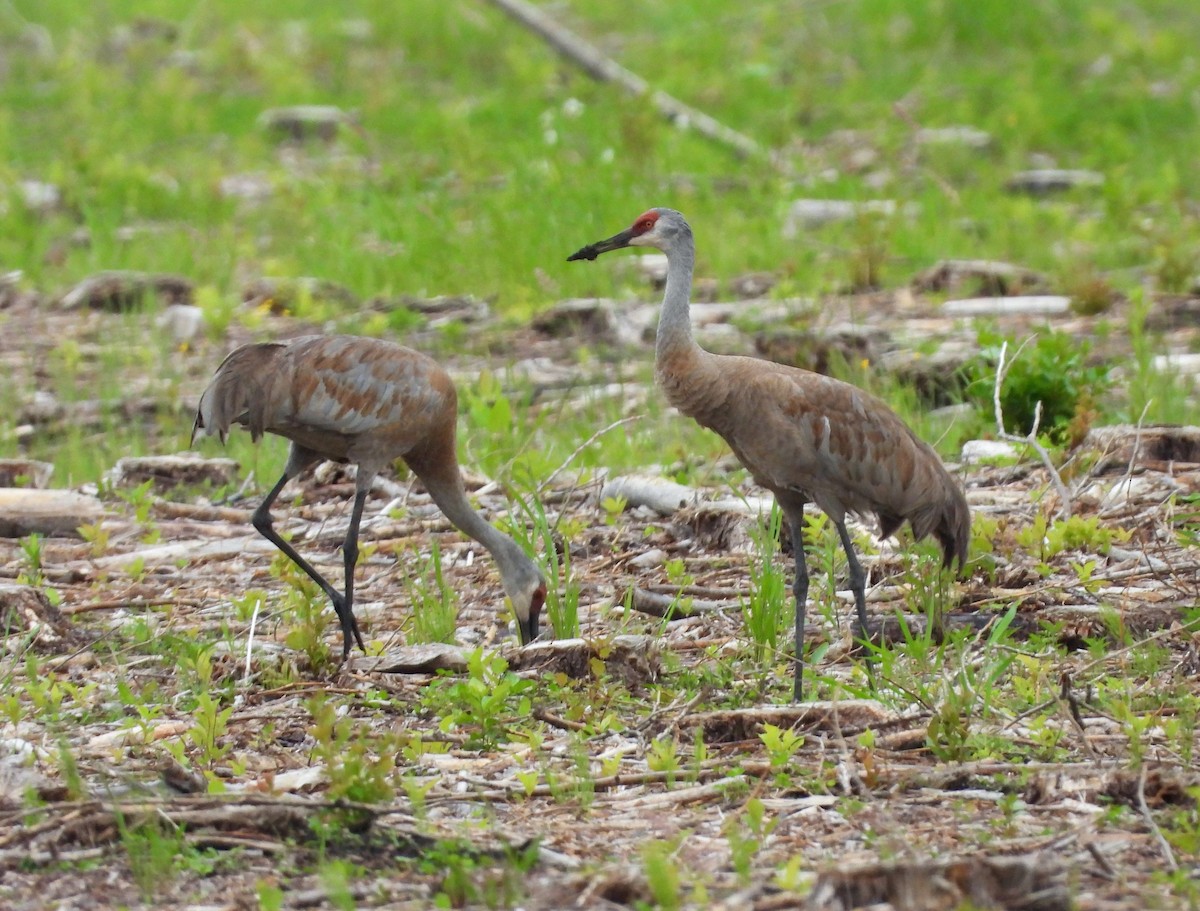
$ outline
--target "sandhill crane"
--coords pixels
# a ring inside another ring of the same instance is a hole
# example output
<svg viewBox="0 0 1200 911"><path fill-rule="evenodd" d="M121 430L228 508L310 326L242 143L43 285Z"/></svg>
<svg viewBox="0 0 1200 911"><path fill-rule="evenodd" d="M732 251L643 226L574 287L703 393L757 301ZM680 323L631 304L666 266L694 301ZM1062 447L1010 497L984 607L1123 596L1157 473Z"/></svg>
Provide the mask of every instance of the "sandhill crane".
<svg viewBox="0 0 1200 911"><path fill-rule="evenodd" d="M917 539L933 534L943 548L943 567L957 561L960 572L967 557L971 519L964 493L929 445L917 437L883 401L847 383L805 370L747 357L713 355L692 340L689 306L695 252L691 228L679 211L656 207L639 216L627 230L578 250L567 260L594 259L600 254L633 245L659 248L668 258L667 280L656 338L655 376L673 407L720 435L760 485L772 491L789 525L795 557L795 627L794 700L802 699L803 645L808 578L802 535L804 504L814 502L834 523L846 553L857 614L857 636L866 636L865 577L845 525L846 514L877 514L882 538L893 535L907 519Z"/></svg>
<svg viewBox="0 0 1200 911"><path fill-rule="evenodd" d="M515 614L522 645L536 637L547 586L535 565L514 541L489 524L472 508L465 493L456 455L457 394L450 376L429 356L387 341L354 336L308 336L285 341L244 345L231 353L219 367L200 400L191 438L203 431L224 441L232 423L247 426L255 442L266 432L286 437L292 444L283 475L252 514L253 526L321 587L332 602L343 632L343 662L351 650L351 636L365 652L353 610L354 572L358 554L357 539L366 498L377 473L396 458L403 458L444 514L459 529L483 545L495 559ZM322 459L357 463L355 497L344 545L345 590L341 594L273 528L270 509L287 481Z"/></svg>

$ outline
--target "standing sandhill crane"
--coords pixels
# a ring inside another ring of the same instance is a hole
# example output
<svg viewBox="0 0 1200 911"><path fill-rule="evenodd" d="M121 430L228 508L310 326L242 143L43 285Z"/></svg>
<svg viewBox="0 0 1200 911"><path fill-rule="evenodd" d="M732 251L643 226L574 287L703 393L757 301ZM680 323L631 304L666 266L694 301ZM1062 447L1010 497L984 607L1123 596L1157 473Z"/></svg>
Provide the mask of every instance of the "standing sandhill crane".
<svg viewBox="0 0 1200 911"><path fill-rule="evenodd" d="M456 527L486 547L498 564L504 589L512 602L522 645L535 638L547 587L538 569L514 541L489 524L472 508L465 493L456 455L457 392L449 375L429 356L387 341L353 336L306 336L286 341L244 345L229 354L200 398L192 436L201 430L224 441L232 423L247 426L255 442L267 431L292 441L283 475L253 513L252 524L322 588L332 602L343 632L343 662L351 650L351 637L365 650L352 609L358 533L366 498L378 471L400 457L422 482L438 507ZM356 494L344 545L345 591L342 595L273 528L270 509L287 481L322 459L357 463Z"/></svg>
<svg viewBox="0 0 1200 911"><path fill-rule="evenodd" d="M811 500L834 522L847 556L850 582L856 602L858 637L866 636L865 577L845 525L846 514L878 515L881 538L893 535L907 519L917 539L933 534L943 548L943 567L957 561L960 572L967 557L971 519L963 491L928 444L918 438L884 402L847 383L805 370L749 357L713 355L693 341L688 305L695 261L691 228L679 211L654 207L638 217L629 229L576 251L567 260L594 259L600 254L633 245L659 248L668 258L667 282L656 337L655 376L672 406L722 437L760 485L772 491L788 522L795 556L795 653L794 700L802 699L803 645L808 579L802 532L804 505Z"/></svg>

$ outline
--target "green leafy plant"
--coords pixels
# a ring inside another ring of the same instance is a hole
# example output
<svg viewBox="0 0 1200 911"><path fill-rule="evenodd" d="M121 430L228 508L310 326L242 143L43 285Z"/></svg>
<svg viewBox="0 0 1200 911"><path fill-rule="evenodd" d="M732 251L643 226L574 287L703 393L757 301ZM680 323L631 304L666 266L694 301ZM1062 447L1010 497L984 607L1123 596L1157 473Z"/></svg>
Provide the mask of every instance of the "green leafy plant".
<svg viewBox="0 0 1200 911"><path fill-rule="evenodd" d="M548 574L545 613L556 638L574 638L579 636L580 630L578 613L580 585L571 568L569 529L560 529L563 519L561 515L554 523L550 522L536 484L531 481L524 485L524 492L517 495L515 500L520 512L524 514L532 530L523 522L508 521L509 532L528 553L537 552L536 543L540 541Z"/></svg>
<svg viewBox="0 0 1200 911"><path fill-rule="evenodd" d="M271 573L286 583L287 590L280 606L281 620L288 626L285 642L288 647L303 653L313 673L321 673L336 667L336 660L324 638L329 626L329 618L326 610L328 600L317 584L299 569L286 555L279 553L272 558Z"/></svg>
<svg viewBox="0 0 1200 911"><path fill-rule="evenodd" d="M932 676L936 693L930 693L930 701L933 711L927 730L926 742L933 754L943 761L961 761L991 756L995 745L986 737L976 734L979 723L996 709L994 694L998 683L1007 673L1014 659L1010 652L1000 647L1007 637L1017 608L1015 604L991 626L981 652L987 659L972 663L959 658L966 636L948 636L935 653L942 668L925 666L922 670L926 677Z"/></svg>
<svg viewBox="0 0 1200 911"><path fill-rule="evenodd" d="M1019 545L1037 556L1043 564L1062 552L1073 550L1080 550L1107 554L1113 545L1127 542L1131 534L1128 530L1108 525L1102 525L1097 515L1087 516L1073 515L1067 518L1051 521L1040 511L1035 516L1033 522L1017 531L1016 540Z"/></svg>
<svg viewBox="0 0 1200 911"><path fill-rule="evenodd" d="M479 903L488 908L510 908L518 905L524 893L523 883L526 875L536 864L538 853L536 841L522 848L506 847L498 864L482 856L468 843L441 839L423 853L416 866L423 872L440 876L441 880L433 905L438 908L459 908Z"/></svg>
<svg viewBox="0 0 1200 911"><path fill-rule="evenodd" d="M677 845L671 842L655 840L644 844L641 850L643 867L648 885L656 907L665 911L676 911L683 906L683 877L675 856Z"/></svg>
<svg viewBox="0 0 1200 911"><path fill-rule="evenodd" d="M18 574L18 581L23 584L38 586L42 585L44 581L42 543L43 545L43 535L35 533L19 539L19 544L25 563L25 568Z"/></svg>
<svg viewBox="0 0 1200 911"><path fill-rule="evenodd" d="M466 679L441 676L431 683L423 699L426 708L441 717L440 726L443 731L462 729L469 734L468 746L478 749L489 749L508 740L508 726L514 718L526 716L531 708L529 693L535 686L532 681L519 678L508 670L508 663L500 654L479 648L468 654L468 670Z"/></svg>
<svg viewBox="0 0 1200 911"><path fill-rule="evenodd" d="M604 520L606 525L612 526L618 523L627 506L627 500L623 497L605 497L599 502L605 516Z"/></svg>
<svg viewBox="0 0 1200 911"><path fill-rule="evenodd" d="M675 774L680 770L682 766L678 751L678 742L672 737L661 737L651 741L646 759L648 768L654 771L661 771L667 773L667 787L673 786L675 781Z"/></svg>
<svg viewBox="0 0 1200 911"><path fill-rule="evenodd" d="M308 700L307 707L313 720L312 735L316 745L315 755L324 764L329 780L329 795L331 799L343 799L356 803L379 803L391 800L395 792L395 758L402 748L394 735L377 733L369 726L349 717L339 719L335 706L323 696L317 695ZM351 810L348 820L355 826L364 822Z"/></svg>
<svg viewBox="0 0 1200 911"><path fill-rule="evenodd" d="M157 525L152 521L151 514L155 498L153 491L154 480L152 479L132 488L117 491L117 496L133 508L136 522L142 527L143 531L141 541L148 544L156 543L161 538L161 532Z"/></svg>
<svg viewBox="0 0 1200 911"><path fill-rule="evenodd" d="M755 547L749 570L750 596L742 601L744 625L755 647L755 658L761 661L766 656L774 657L778 650L779 641L787 630L787 585L784 571L777 561L782 514L778 506L773 503L767 524L757 524L751 532Z"/></svg>
<svg viewBox="0 0 1200 911"><path fill-rule="evenodd" d="M100 523L81 524L77 529L82 538L90 545L91 555L95 558L101 557L107 552L110 540L110 532Z"/></svg>
<svg viewBox="0 0 1200 911"><path fill-rule="evenodd" d="M183 830L154 813L132 824L128 823L120 811L115 814L116 825L130 870L143 900L149 903L165 891L178 876L186 843Z"/></svg>
<svg viewBox="0 0 1200 911"><path fill-rule="evenodd" d="M454 643L457 624L458 610L457 595L445 578L439 544L434 539L430 546L430 554L427 562L420 572L406 575L406 584L413 607L412 619L413 631L412 640L419 643Z"/></svg>
<svg viewBox="0 0 1200 911"><path fill-rule="evenodd" d="M767 750L770 764L773 769L782 770L786 768L803 745L805 740L804 736L791 729L783 729L769 723L764 723L763 729L758 736Z"/></svg>
<svg viewBox="0 0 1200 911"><path fill-rule="evenodd" d="M1007 342L1006 370L1000 397L1006 431L1026 435L1033 425L1036 406L1041 402L1041 419L1039 431L1058 443L1066 442L1072 435L1072 421L1088 421L1088 413L1111 385L1109 367L1092 362L1090 343L1071 334L1052 330L1042 332L1022 347L1018 340L1004 337L992 330L981 330L979 334L981 353L964 368L968 383L968 396L986 413L992 413L996 370L1002 343Z"/></svg>
<svg viewBox="0 0 1200 911"><path fill-rule="evenodd" d="M219 762L225 758L230 748L220 742L227 732L227 725L233 710L232 706L221 708L219 703L209 692L201 692L197 697L193 717L193 724L187 735L198 752L200 761L211 770Z"/></svg>
<svg viewBox="0 0 1200 911"><path fill-rule="evenodd" d="M764 804L758 797L751 797L745 804L741 813L730 816L723 830L730 847L731 861L735 872L742 884L748 884L752 878L752 862L762 849L766 840L778 823L778 818L767 819Z"/></svg>

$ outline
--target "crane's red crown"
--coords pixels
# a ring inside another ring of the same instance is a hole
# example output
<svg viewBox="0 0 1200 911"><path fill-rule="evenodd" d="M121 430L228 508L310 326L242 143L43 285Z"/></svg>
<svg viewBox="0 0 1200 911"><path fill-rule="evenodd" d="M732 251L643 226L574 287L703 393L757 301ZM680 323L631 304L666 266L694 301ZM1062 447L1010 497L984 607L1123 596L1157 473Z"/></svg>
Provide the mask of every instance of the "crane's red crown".
<svg viewBox="0 0 1200 911"><path fill-rule="evenodd" d="M638 236L647 232L653 228L659 217L659 213L653 210L649 210L637 218L631 229L633 236Z"/></svg>

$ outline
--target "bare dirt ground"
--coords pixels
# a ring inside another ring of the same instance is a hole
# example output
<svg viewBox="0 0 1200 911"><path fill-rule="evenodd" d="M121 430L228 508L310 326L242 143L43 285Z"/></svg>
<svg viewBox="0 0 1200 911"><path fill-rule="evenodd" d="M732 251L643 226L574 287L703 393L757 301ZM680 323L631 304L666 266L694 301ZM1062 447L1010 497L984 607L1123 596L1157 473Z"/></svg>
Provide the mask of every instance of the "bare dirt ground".
<svg viewBox="0 0 1200 911"><path fill-rule="evenodd" d="M1067 549L1044 562L1013 547L1012 535L1058 504L1039 463L960 468L973 509L998 521L995 575L976 572L956 587L947 625L978 630L966 662L984 666L990 623L1015 602L1011 649L1042 633L1071 647L1064 658L1017 657L1029 693L1025 708L972 706L970 733L1009 744L1005 756L1039 756L1052 741L1055 761L939 758L928 737L940 706L912 700L785 703L788 665L782 656L767 677L730 679L728 694L658 685L687 677L711 681L751 667L737 603L746 588L749 518L692 507L667 516L636 507L613 519L599 503L600 484L555 480L544 502L575 521L571 566L579 582L583 644L522 656L502 628L499 580L484 551L455 532L405 478L405 519L375 519L363 531L373 550L359 565L358 616L384 658L355 657L343 669L315 676L283 641L290 630L271 600L257 623L249 676L245 665L248 625L235 619L229 600L254 587L276 599L284 585L269 571L274 553L247 522L258 494L220 506L166 494L152 506L160 541L149 545L128 503L105 498L108 545L102 556L76 536L49 537L42 548L46 582L63 596L58 611L17 580L28 564L16 539L0 539L0 601L10 625L4 668L6 711L0 727L4 796L0 811L0 903L14 909L136 906L219 909L282 907L424 908L456 893L468 907L620 908L669 903L655 885L676 876L681 906L718 908L1091 909L1194 907L1162 874L1195 858L1167 844L1157 821L1194 806L1195 768L1169 704L1142 718L1118 717L1109 696L1137 705L1153 692L1193 686L1200 663L1191 615L1200 585L1200 558L1181 539L1167 500L1200 488L1200 455L1154 452L1134 432L1117 434L1071 481L1073 512L1130 534L1106 555ZM446 575L461 600L460 642L500 648L518 674L553 680L573 697L547 697L505 723L538 736L479 748L462 729L443 730L426 699L433 674L395 672L410 608L403 578L433 538L456 560ZM314 738L311 695L332 693L364 729L443 745L444 751L394 757L398 769L425 788L424 798L362 805L328 799L329 777ZM210 642L212 687L234 694L213 771L227 793L206 795L181 668L156 655L155 636ZM300 482L302 505L281 507L279 526L336 578L351 487L337 477ZM6 370L37 372L39 353L64 333L98 337L111 314L29 309L25 337L0 340ZM627 591L673 592L661 562L638 567L634 559L655 547L684 562L695 599L729 605L669 622L623 606ZM911 617L903 554L893 541L867 560L872 587L868 606L876 636L898 636L897 613ZM963 331L907 296L884 307L856 302L826 308L828 324L844 318L951 338ZM126 830L151 819L183 834L191 859L140 885ZM827 643L817 669L829 678L862 682L862 658L845 637L849 605L841 596L841 619L811 611L809 648ZM569 372L568 341L522 329L491 357L494 366L541 357ZM194 398L164 410L190 426L190 408L227 346L207 345L190 353ZM760 735L764 721L804 736L791 762L775 767ZM28 670L73 686L61 706L27 701ZM123 684L156 709L146 723L105 713ZM490 517L509 508L503 493L476 477L477 502ZM267 686L263 668L285 662L297 669L292 683ZM677 743L681 767L664 771L655 744ZM450 365L468 376L489 358L467 354ZM183 768L163 746L178 740L195 767ZM1098 561L1089 580L1072 567L1088 557ZM1162 658L1148 673L1140 657L1149 646ZM341 642L330 614L325 638L336 649ZM151 640L138 642L131 625L140 619ZM728 488L699 492L704 500L728 497ZM565 707L582 703L592 710L571 718ZM302 329L280 317L279 336ZM455 870L472 884L454 893Z"/></svg>

